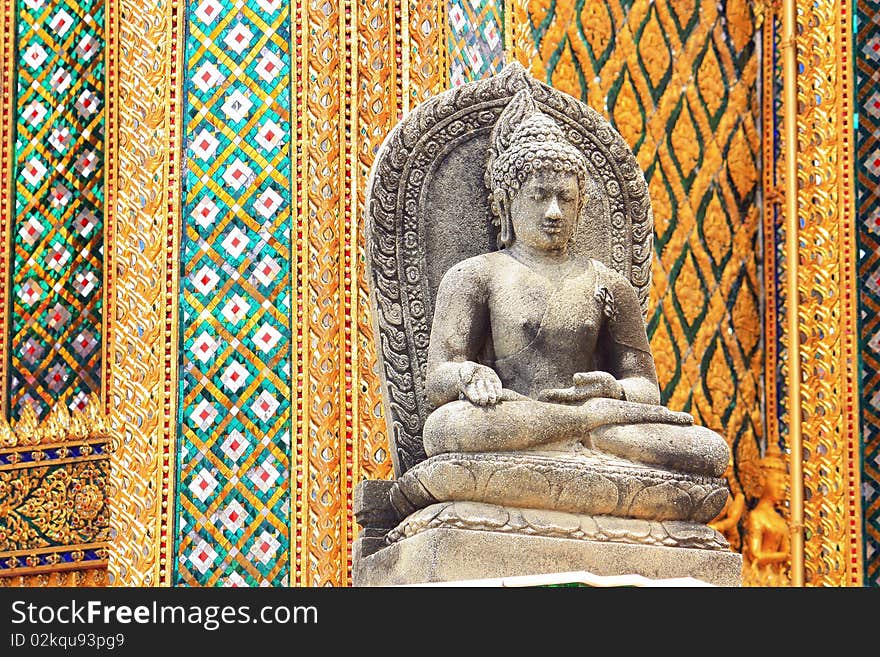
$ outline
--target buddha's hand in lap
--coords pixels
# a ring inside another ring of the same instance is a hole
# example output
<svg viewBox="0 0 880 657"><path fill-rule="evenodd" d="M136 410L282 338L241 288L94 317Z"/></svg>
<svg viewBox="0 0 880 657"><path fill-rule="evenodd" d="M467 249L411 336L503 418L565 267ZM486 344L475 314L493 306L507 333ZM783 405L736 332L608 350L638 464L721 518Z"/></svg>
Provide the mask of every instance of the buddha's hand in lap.
<svg viewBox="0 0 880 657"><path fill-rule="evenodd" d="M503 399L503 390L501 381L496 372L490 367L475 363L464 363L459 371L459 398L470 402L478 406L493 406Z"/></svg>
<svg viewBox="0 0 880 657"><path fill-rule="evenodd" d="M593 398L606 398L620 400L625 400L625 394L623 386L612 374L602 371L574 373L572 387L559 389L546 389L541 391L538 396L538 401L563 404L574 404L581 403Z"/></svg>

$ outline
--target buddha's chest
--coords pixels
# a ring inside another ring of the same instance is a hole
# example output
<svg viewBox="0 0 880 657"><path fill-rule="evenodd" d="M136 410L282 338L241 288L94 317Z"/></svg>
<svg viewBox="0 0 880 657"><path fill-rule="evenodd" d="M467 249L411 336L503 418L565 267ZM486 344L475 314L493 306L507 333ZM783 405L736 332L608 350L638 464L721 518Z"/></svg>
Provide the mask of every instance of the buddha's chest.
<svg viewBox="0 0 880 657"><path fill-rule="evenodd" d="M583 277L556 282L527 273L514 272L495 281L488 299L489 316L492 341L496 358L505 358L528 347L545 350L562 357L574 357L594 350L601 322L601 309L596 297L592 278Z"/></svg>

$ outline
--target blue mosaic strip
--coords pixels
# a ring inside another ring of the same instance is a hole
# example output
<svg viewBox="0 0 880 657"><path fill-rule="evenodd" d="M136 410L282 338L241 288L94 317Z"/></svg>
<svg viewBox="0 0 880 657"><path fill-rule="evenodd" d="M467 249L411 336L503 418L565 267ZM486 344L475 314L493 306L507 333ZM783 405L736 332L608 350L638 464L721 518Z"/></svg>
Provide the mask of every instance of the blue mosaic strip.
<svg viewBox="0 0 880 657"><path fill-rule="evenodd" d="M15 145L15 217L1 219L11 222L13 257L8 302L10 306L9 341L9 413L16 419L27 404L42 418L60 401L73 410L84 410L90 394L100 392L103 291L104 119L104 2L97 0L16 0L17 35Z"/></svg>
<svg viewBox="0 0 880 657"><path fill-rule="evenodd" d="M75 564L90 565L96 562L106 562L108 557L106 547L96 548L68 550L62 550L35 555L5 556L0 556L0 571L12 571L25 568L57 568L59 564ZM74 553L82 553L82 559L74 559ZM33 563L28 563L29 559Z"/></svg>
<svg viewBox="0 0 880 657"><path fill-rule="evenodd" d="M290 187L291 41L289 5L278 0L191 0L187 17L185 162L180 316L181 334L179 408L178 477L175 501L174 584L204 586L284 586L290 582L291 358L292 339L290 322L292 219Z"/></svg>
<svg viewBox="0 0 880 657"><path fill-rule="evenodd" d="M487 0L449 0L448 10L450 69L450 80L453 86L457 86L490 76L500 71L503 66L503 3L494 2Z"/></svg>
<svg viewBox="0 0 880 657"><path fill-rule="evenodd" d="M56 447L49 449L43 449L38 445L28 449L9 452L0 452L0 465L19 465L23 463L39 462L41 464L49 464L53 460L105 455L107 451L107 443L96 443L87 445L67 445L63 447ZM35 458L35 454L41 455Z"/></svg>

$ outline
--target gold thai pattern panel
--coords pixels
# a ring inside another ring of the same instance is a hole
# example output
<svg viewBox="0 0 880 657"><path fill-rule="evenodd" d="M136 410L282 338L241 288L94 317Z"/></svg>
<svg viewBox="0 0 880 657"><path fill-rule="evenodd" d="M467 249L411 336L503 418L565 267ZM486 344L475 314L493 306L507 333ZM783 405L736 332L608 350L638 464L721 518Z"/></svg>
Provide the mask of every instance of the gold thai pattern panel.
<svg viewBox="0 0 880 657"><path fill-rule="evenodd" d="M32 406L26 406L14 429L0 418L0 580L26 578L30 576L47 575L58 571L97 569L106 571L110 536L110 488L108 484L112 444L99 410L100 403L95 396L87 404L86 413L75 411L72 415L62 402L40 423Z"/></svg>
<svg viewBox="0 0 880 657"><path fill-rule="evenodd" d="M724 3L676 0L628 2L511 2L511 44L515 55L538 78L584 100L609 118L633 149L649 184L655 223L655 253L648 325L664 403L693 414L697 422L726 435L736 461L729 479L733 494L743 494L751 472L755 471L765 435L763 415L764 369L762 306L763 287L762 220L759 204L761 146L755 18L747 0L734 0ZM745 525L739 524L731 538L740 547ZM753 504L760 492L747 490L746 495Z"/></svg>

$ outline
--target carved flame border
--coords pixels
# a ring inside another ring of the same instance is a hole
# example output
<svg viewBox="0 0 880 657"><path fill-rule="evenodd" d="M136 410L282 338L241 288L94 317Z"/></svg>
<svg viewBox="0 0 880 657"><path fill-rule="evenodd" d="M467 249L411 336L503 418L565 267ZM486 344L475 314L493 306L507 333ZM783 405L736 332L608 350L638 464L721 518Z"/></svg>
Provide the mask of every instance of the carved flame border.
<svg viewBox="0 0 880 657"><path fill-rule="evenodd" d="M861 586L863 564L861 526L857 304L853 134L852 5L844 0L823 3L797 2L798 110L798 198L801 223L799 258L799 320L802 327L801 357L805 383L802 387L805 507L805 582L810 585Z"/></svg>
<svg viewBox="0 0 880 657"><path fill-rule="evenodd" d="M295 142L300 145L293 197L297 199L297 284L295 304L298 322L296 387L297 391L297 429L294 468L297 502L291 512L295 550L291 554L294 585L350 584L351 543L358 532L352 516L352 487L362 479L391 477L391 459L384 430L366 277L364 269L363 190L376 150L392 127L410 107L446 87L448 75L444 52L445 1L439 0L403 0L385 5L364 0L343 0L330 14L296 2L293 24L308 27L296 49L291 84L295 94ZM329 63L318 58L327 47L339 52ZM338 149L322 150L325 138L338 145ZM309 75L310 67L320 67L322 76ZM323 94L330 94L329 106L322 103Z"/></svg>
<svg viewBox="0 0 880 657"><path fill-rule="evenodd" d="M170 497L174 486L174 436L177 347L176 316L180 210L179 171L181 123L179 70L182 47L179 30L184 5L176 0L112 0L107 3L107 135L105 227L105 285L106 295L103 396L106 413L118 440L112 471L114 544L110 560L111 584L142 586L168 585L172 556L167 553L172 525Z"/></svg>

